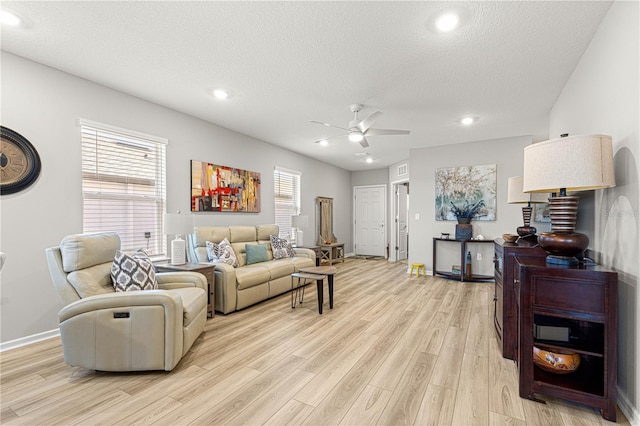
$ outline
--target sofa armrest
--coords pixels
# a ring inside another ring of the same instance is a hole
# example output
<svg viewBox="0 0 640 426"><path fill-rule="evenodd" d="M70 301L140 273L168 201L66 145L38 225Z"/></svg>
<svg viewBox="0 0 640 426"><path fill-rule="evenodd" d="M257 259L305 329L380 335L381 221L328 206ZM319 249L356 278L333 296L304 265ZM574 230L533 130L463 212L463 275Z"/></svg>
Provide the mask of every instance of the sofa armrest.
<svg viewBox="0 0 640 426"><path fill-rule="evenodd" d="M206 292L208 291L208 287L206 278L203 274L196 272L165 272L156 274L156 280L160 289L166 290L170 290L175 288L194 287L202 288Z"/></svg>
<svg viewBox="0 0 640 426"><path fill-rule="evenodd" d="M315 251L307 248L298 248L294 247L294 250L295 256L300 257L306 257L311 259L315 261L316 257L316 255Z"/></svg>
<svg viewBox="0 0 640 426"><path fill-rule="evenodd" d="M237 290L236 271L234 267L225 263L215 263L214 275L215 287L215 310L225 314L236 310L237 294Z"/></svg>

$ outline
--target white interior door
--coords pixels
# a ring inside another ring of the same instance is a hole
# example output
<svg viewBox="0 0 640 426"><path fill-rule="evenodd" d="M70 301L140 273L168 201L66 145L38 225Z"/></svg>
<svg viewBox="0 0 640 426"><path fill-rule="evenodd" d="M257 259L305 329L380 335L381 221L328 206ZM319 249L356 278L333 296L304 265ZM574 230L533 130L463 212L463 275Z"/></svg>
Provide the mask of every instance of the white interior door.
<svg viewBox="0 0 640 426"><path fill-rule="evenodd" d="M355 219L355 245L354 250L356 255L379 256L386 257L386 187L382 186L354 187L354 193Z"/></svg>
<svg viewBox="0 0 640 426"><path fill-rule="evenodd" d="M396 240L397 260L406 260L408 256L408 183L403 184L396 185L396 204L397 208L396 215Z"/></svg>

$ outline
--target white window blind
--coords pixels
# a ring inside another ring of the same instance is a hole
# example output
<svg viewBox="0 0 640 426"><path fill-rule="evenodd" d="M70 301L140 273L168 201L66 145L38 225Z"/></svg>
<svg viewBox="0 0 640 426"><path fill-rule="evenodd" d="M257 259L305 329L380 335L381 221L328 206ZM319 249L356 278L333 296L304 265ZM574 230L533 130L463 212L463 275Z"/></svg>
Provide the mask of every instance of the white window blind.
<svg viewBox="0 0 640 426"><path fill-rule="evenodd" d="M82 153L83 227L83 232L115 231L120 235L122 250L130 251L142 248L150 255L164 255L166 251L166 240L163 234L163 226L162 222L166 204L166 140L104 125L81 121Z"/></svg>
<svg viewBox="0 0 640 426"><path fill-rule="evenodd" d="M274 189L275 211L275 222L279 227L279 236L285 238L291 237L291 216L299 214L300 210L300 195L301 173L297 171L277 167L274 171Z"/></svg>

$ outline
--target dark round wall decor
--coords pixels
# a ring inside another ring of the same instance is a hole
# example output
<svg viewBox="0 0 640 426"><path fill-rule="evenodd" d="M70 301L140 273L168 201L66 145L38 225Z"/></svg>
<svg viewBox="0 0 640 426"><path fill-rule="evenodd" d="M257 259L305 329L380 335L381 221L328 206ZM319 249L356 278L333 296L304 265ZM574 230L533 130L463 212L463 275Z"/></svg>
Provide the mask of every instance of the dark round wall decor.
<svg viewBox="0 0 640 426"><path fill-rule="evenodd" d="M37 178L40 172L41 166L39 155L31 143L25 138L16 132L3 126L0 126L1 139L0 152L0 195L10 194L23 190L32 184Z"/></svg>

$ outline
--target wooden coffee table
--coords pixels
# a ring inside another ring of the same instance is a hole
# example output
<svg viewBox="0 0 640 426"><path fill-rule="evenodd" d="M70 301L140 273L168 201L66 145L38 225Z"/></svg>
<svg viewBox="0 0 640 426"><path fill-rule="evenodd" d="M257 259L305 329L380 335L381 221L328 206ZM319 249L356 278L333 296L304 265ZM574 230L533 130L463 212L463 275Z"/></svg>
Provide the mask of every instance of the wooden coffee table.
<svg viewBox="0 0 640 426"><path fill-rule="evenodd" d="M303 273L321 275L326 275L327 277L329 293L329 303L330 309L333 309L333 292L334 284L333 277L336 272L337 274L337 268L332 266L318 266L316 267L308 267L299 269L299 273ZM323 294L323 287L320 283L318 286L318 297L319 313L322 314Z"/></svg>

